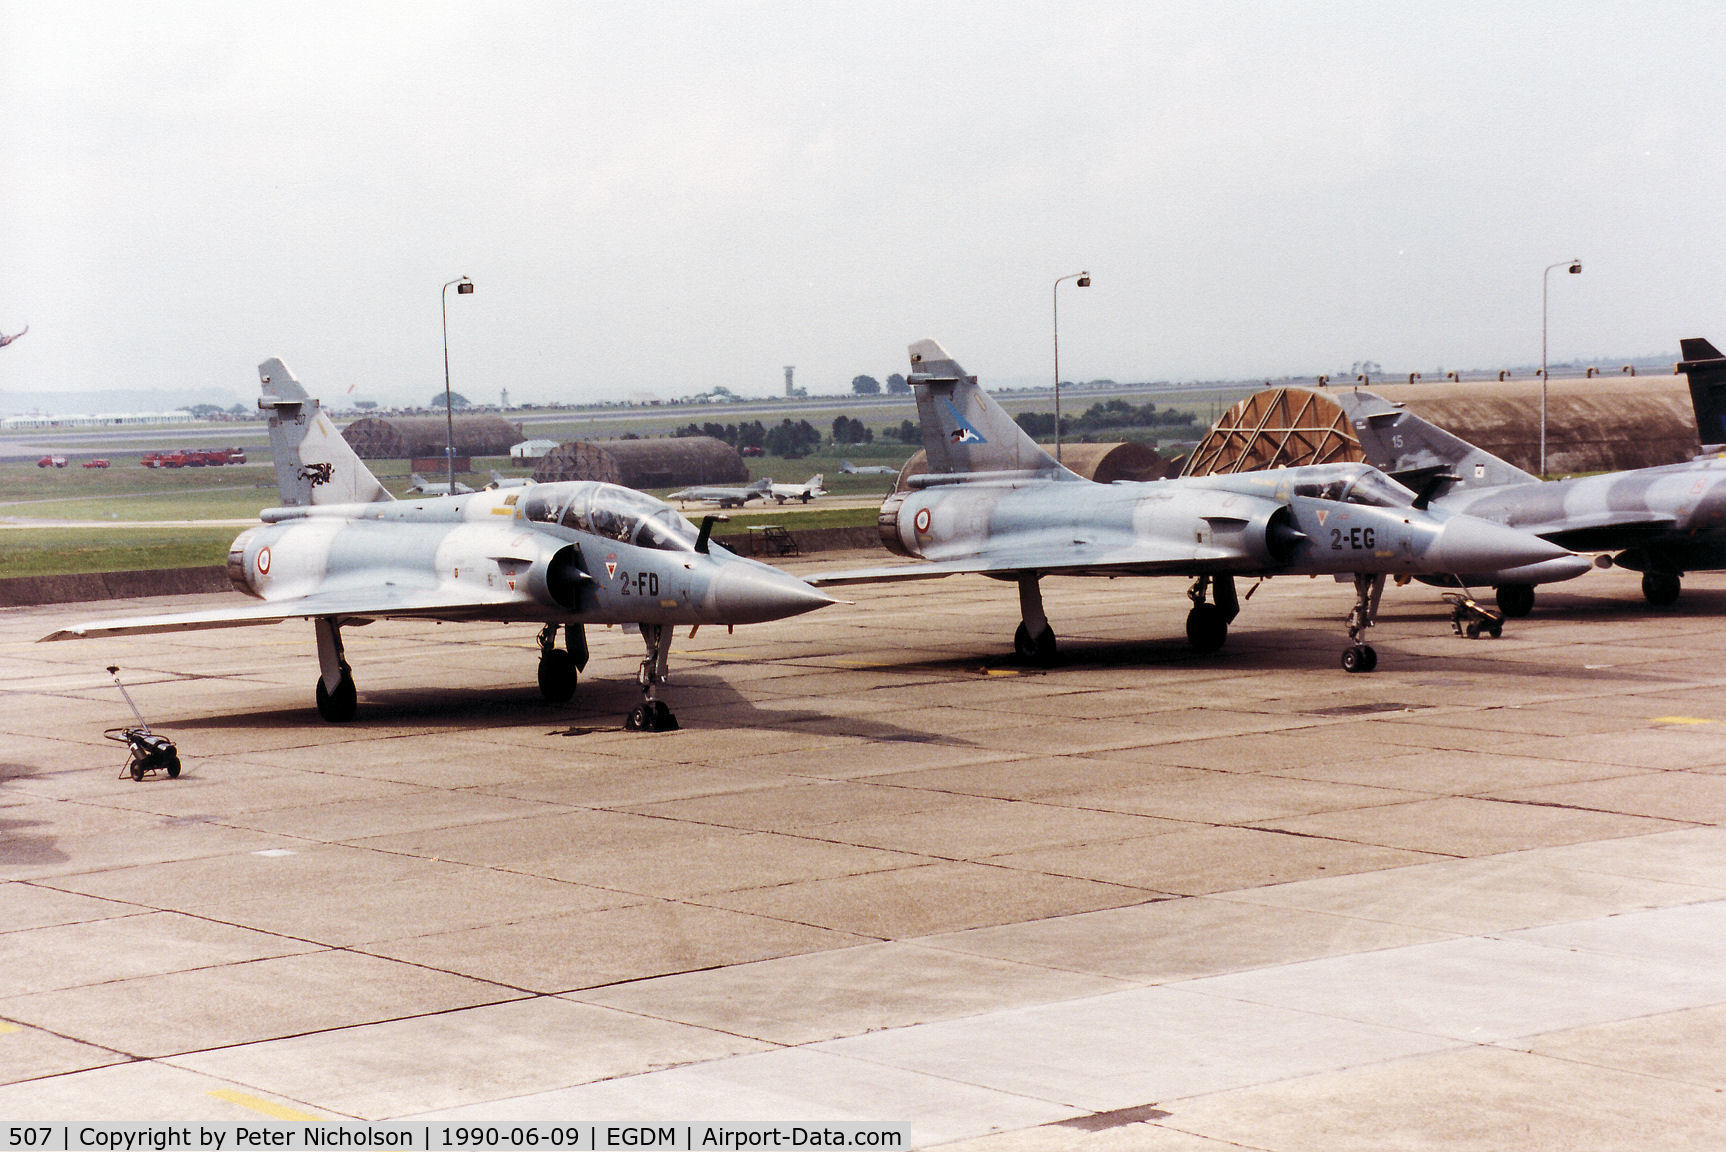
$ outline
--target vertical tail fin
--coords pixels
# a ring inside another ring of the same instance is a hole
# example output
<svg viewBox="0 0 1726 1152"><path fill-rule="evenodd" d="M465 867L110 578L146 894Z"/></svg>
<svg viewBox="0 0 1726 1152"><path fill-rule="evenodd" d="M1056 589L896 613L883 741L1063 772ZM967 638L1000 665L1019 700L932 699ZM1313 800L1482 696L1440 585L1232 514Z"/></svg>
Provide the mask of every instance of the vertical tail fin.
<svg viewBox="0 0 1726 1152"><path fill-rule="evenodd" d="M1369 391L1348 388L1330 395L1348 416L1367 462L1434 500L1460 488L1480 488L1534 480L1538 478Z"/></svg>
<svg viewBox="0 0 1726 1152"><path fill-rule="evenodd" d="M1687 376L1700 440L1705 450L1726 444L1726 358L1705 338L1687 338L1680 341L1682 360L1676 367Z"/></svg>
<svg viewBox="0 0 1726 1152"><path fill-rule="evenodd" d="M967 376L937 341L925 339L909 346L911 373L907 379L915 391L930 473L941 474L988 472L1030 472L1060 479L1083 479L1062 466L1021 429L1013 419L979 387L976 377Z"/></svg>
<svg viewBox="0 0 1726 1152"><path fill-rule="evenodd" d="M261 392L258 407L267 412L270 439L279 491L284 506L373 502L393 499L349 446L315 399L310 397L281 360L272 358L259 365Z"/></svg>

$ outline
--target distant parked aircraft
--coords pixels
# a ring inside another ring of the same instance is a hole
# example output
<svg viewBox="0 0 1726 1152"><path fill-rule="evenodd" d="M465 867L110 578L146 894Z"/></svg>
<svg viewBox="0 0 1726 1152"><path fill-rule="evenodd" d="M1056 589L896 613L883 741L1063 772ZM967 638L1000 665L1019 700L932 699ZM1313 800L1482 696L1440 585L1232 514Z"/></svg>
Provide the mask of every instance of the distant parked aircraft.
<svg viewBox="0 0 1726 1152"><path fill-rule="evenodd" d="M787 484L771 484L771 495L777 503L782 505L788 500L798 500L806 504L813 499L827 494L823 485L824 475L817 473L801 485Z"/></svg>
<svg viewBox="0 0 1726 1152"><path fill-rule="evenodd" d="M896 476L899 472L900 468L882 465L870 465L858 466L847 460L841 460L839 470L842 474L855 475L869 474L888 475Z"/></svg>
<svg viewBox="0 0 1726 1152"><path fill-rule="evenodd" d="M409 491L415 493L436 496L452 495L449 481L433 482L427 480L417 473L411 473L412 484ZM471 494L474 489L457 480L454 484L453 495Z"/></svg>
<svg viewBox="0 0 1726 1152"><path fill-rule="evenodd" d="M709 486L692 486L671 494L668 498L683 501L694 500L715 503L722 508L739 507L751 500L764 499L774 495L772 478L767 477L745 487Z"/></svg>

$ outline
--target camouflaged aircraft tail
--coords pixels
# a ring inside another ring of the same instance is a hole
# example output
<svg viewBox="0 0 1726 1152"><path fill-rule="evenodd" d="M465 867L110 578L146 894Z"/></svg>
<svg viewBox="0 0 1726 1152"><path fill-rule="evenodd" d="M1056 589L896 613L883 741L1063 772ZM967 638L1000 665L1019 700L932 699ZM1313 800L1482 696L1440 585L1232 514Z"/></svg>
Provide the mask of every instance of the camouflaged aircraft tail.
<svg viewBox="0 0 1726 1152"><path fill-rule="evenodd" d="M282 505L292 507L325 504L377 502L394 499L348 445L315 398L310 397L281 360L272 358L259 365L261 392L257 406L267 414L271 447Z"/></svg>
<svg viewBox="0 0 1726 1152"><path fill-rule="evenodd" d="M1017 425L1015 421L981 389L975 376L968 376L938 342L925 339L909 346L911 373L908 379L916 395L929 469L931 474L1022 473L1064 480L1083 479L1062 466Z"/></svg>
<svg viewBox="0 0 1726 1152"><path fill-rule="evenodd" d="M1460 489L1475 489L1532 481L1538 478L1448 432L1372 392L1356 388L1327 393L1344 410L1357 437L1366 462L1396 478L1425 497L1419 506Z"/></svg>
<svg viewBox="0 0 1726 1152"><path fill-rule="evenodd" d="M1676 368L1687 375L1700 441L1705 452L1716 451L1726 444L1726 357L1705 338L1687 338L1681 340L1682 359Z"/></svg>

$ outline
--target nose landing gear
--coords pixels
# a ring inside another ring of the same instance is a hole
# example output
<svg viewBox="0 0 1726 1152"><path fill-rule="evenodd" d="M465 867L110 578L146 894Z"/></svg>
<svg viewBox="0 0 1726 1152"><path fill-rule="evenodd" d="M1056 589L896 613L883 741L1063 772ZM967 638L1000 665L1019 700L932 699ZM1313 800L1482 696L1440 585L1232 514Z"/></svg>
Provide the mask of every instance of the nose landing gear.
<svg viewBox="0 0 1726 1152"><path fill-rule="evenodd" d="M647 652L638 673L638 681L644 696L643 702L632 709L625 721L625 728L630 731L672 731L680 728L677 720L667 705L658 698L659 687L668 682L668 658L672 632L671 626L662 624L641 624L640 629Z"/></svg>

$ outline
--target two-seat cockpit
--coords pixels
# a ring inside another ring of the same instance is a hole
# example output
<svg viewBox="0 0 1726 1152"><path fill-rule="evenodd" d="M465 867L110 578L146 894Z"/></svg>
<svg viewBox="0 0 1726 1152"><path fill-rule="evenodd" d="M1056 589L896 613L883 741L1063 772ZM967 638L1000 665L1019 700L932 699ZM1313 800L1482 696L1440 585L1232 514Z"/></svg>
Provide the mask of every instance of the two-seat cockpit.
<svg viewBox="0 0 1726 1152"><path fill-rule="evenodd" d="M539 483L521 496L519 503L523 516L530 521L558 526L641 547L669 551L695 551L699 533L691 523L668 504L644 493L608 483L585 481Z"/></svg>
<svg viewBox="0 0 1726 1152"><path fill-rule="evenodd" d="M1307 466L1301 469L1302 479L1291 487L1293 494L1361 505L1390 508L1405 508L1414 506L1418 494L1372 466L1362 463L1342 463L1330 465Z"/></svg>

